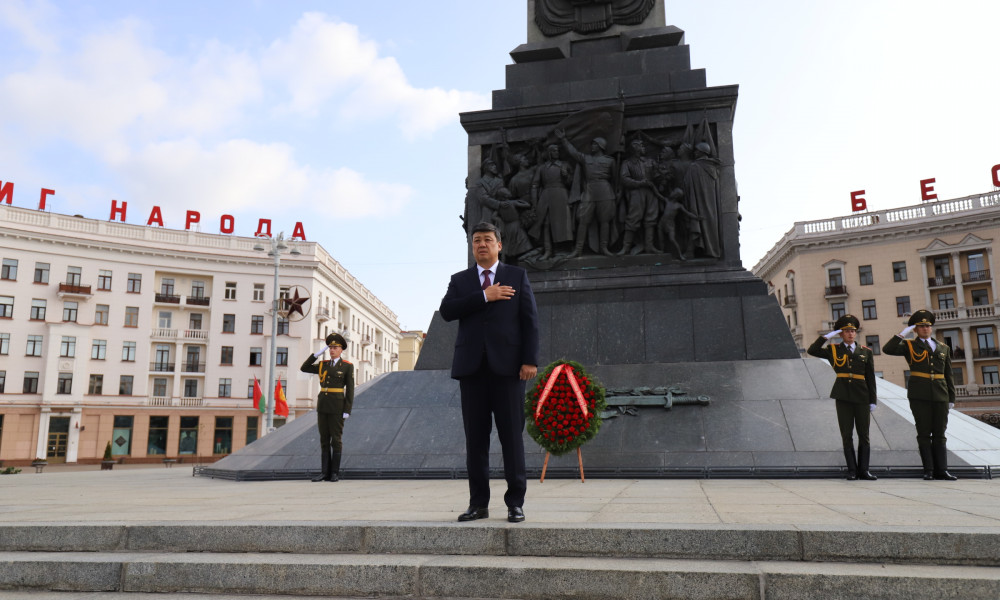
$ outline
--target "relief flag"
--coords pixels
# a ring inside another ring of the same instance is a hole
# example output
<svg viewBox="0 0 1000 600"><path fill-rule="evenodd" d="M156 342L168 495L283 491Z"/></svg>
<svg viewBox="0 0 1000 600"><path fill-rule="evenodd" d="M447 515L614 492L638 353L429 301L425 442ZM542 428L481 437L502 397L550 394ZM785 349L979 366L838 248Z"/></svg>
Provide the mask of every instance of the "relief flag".
<svg viewBox="0 0 1000 600"><path fill-rule="evenodd" d="M266 402L266 398L263 396L262 391L256 376L254 376L253 401L253 407L263 413L265 412Z"/></svg>
<svg viewBox="0 0 1000 600"><path fill-rule="evenodd" d="M276 384L275 393L275 404L274 415L288 417L289 411L286 398L281 385L281 381L279 379Z"/></svg>

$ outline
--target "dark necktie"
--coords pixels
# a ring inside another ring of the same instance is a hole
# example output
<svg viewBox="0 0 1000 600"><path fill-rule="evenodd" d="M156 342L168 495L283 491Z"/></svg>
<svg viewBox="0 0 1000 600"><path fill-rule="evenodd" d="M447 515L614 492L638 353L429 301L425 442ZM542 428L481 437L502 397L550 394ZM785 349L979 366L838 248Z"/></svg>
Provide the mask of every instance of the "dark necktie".
<svg viewBox="0 0 1000 600"><path fill-rule="evenodd" d="M484 290L491 286L490 275L491 271L488 269L483 271L483 278L482 289Z"/></svg>

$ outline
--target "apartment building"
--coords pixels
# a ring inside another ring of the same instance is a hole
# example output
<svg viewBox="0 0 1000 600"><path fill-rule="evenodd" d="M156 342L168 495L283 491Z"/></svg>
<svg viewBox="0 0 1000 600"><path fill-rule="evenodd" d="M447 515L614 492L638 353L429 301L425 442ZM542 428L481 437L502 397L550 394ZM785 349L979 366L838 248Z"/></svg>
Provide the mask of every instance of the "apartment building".
<svg viewBox="0 0 1000 600"><path fill-rule="evenodd" d="M176 230L83 218L0 204L0 461L7 465L24 464L40 457L52 462L90 462L100 460L109 441L113 456L139 462L171 459L209 462L243 447L261 435L265 417L251 405L255 377L269 398L275 265L256 238ZM298 299L305 311L279 314L274 335L275 378L281 381L291 419L312 409L319 388L316 378L299 372L299 364L320 346L328 333L338 331L350 341L344 356L355 364L359 384L397 368L400 336L397 316L316 242L292 241L280 256L277 296Z"/></svg>
<svg viewBox="0 0 1000 600"><path fill-rule="evenodd" d="M1000 348L997 341L1000 312L995 251L1000 243L1000 189L985 194L796 224L751 270L768 284L802 353L818 336L832 330L835 319L848 312L862 320L858 339L875 351L877 374L902 386L909 376L904 359L880 354L880 346L904 328L911 312L925 307L936 313L935 336L954 348L954 371L959 397L958 408L975 417L1000 411Z"/></svg>

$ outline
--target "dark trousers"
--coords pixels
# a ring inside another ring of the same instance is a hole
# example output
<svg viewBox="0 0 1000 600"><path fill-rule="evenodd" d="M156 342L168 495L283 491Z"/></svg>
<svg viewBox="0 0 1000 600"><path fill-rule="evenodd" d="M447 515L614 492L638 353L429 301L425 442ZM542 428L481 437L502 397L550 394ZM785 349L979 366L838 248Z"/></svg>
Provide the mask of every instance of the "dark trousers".
<svg viewBox="0 0 1000 600"><path fill-rule="evenodd" d="M341 453L342 449L342 441L341 441L344 425L343 413L317 413L317 422L320 439L321 447L323 454L328 456L332 453Z"/></svg>
<svg viewBox="0 0 1000 600"><path fill-rule="evenodd" d="M485 362L474 376L460 379L462 412L466 441L467 463L471 506L487 507L490 499L489 474L489 451L493 420L495 420L502 451L507 491L504 497L507 507L523 507L526 488L525 456L522 433L525 425L524 408L525 383L516 377L498 375L489 370Z"/></svg>
<svg viewBox="0 0 1000 600"><path fill-rule="evenodd" d="M837 400L836 405L837 418L844 449L853 448L853 430L857 431L859 448L870 446L869 432L870 426L870 409L868 404L862 404Z"/></svg>
<svg viewBox="0 0 1000 600"><path fill-rule="evenodd" d="M948 402L910 400L909 403L916 425L918 446L946 445L945 432L948 420Z"/></svg>

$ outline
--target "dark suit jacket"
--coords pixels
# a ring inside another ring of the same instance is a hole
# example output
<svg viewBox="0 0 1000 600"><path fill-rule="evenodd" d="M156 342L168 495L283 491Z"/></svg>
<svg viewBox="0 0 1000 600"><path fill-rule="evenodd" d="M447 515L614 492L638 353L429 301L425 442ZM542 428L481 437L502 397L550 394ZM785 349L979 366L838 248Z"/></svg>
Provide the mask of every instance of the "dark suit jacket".
<svg viewBox="0 0 1000 600"><path fill-rule="evenodd" d="M936 350L931 351L928 345L919 340L907 341L894 335L883 346L883 353L904 357L909 365L911 371L907 386L909 400L947 402L954 403L956 394L952 368L950 347L935 339Z"/></svg>
<svg viewBox="0 0 1000 600"><path fill-rule="evenodd" d="M873 352L868 348L862 346L856 342L856 350L852 354L844 344L832 344L827 347L823 347L827 340L822 335L806 350L810 355L827 360L831 365L837 375L834 385L830 393L830 397L841 401L862 404L877 404L877 392L874 369ZM836 348L837 363L843 363L839 367L834 361L833 352Z"/></svg>
<svg viewBox="0 0 1000 600"><path fill-rule="evenodd" d="M452 275L447 292L440 305L440 313L445 321L460 320L451 374L452 378L459 379L475 374L479 369L485 353L491 371L500 375L518 377L521 365L537 365L539 357L539 340L537 310L534 297L524 269L499 263L494 282L513 287L516 294L510 299L486 303L476 266Z"/></svg>
<svg viewBox="0 0 1000 600"><path fill-rule="evenodd" d="M308 373L321 374L320 389L343 389L343 392L328 392L320 391L316 410L320 413L341 414L346 413L350 414L352 410L355 384L354 379L354 365L342 358L332 369L329 361L322 361L318 363L316 356L310 355L301 366L300 371Z"/></svg>

